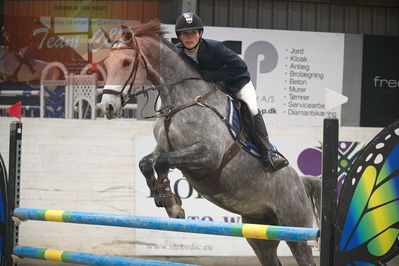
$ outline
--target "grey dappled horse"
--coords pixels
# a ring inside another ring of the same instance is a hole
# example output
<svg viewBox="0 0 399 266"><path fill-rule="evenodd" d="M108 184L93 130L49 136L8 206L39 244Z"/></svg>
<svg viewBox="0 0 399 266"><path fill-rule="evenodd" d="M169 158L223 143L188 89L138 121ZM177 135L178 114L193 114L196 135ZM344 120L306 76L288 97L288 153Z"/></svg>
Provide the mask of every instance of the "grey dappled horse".
<svg viewBox="0 0 399 266"><path fill-rule="evenodd" d="M265 172L260 160L235 146L225 124L218 115L226 113L227 97L221 90L214 90L215 84L201 80L199 73L194 67L180 57L174 46L160 36L159 24L153 21L134 28L135 37L130 33L123 34L124 43L116 43L105 62L108 74L101 105L102 110L108 119L118 117L130 94L137 94L145 90L133 90L136 85L152 84L159 92L162 105L159 112L161 116L156 120L153 131L157 144L154 151L142 159L139 166L154 196L157 207L165 207L169 217L184 218L184 211L181 207L181 200L171 192L167 174L170 168L178 168L197 191L205 198L222 208L241 215L243 222L248 223L304 227L313 227L313 202L318 206L320 198L320 180L309 177L299 177L295 170L289 166L274 172ZM278 241L247 239L263 265L281 265L277 255ZM314 265L311 249L306 243L294 242L287 243L299 265Z"/></svg>

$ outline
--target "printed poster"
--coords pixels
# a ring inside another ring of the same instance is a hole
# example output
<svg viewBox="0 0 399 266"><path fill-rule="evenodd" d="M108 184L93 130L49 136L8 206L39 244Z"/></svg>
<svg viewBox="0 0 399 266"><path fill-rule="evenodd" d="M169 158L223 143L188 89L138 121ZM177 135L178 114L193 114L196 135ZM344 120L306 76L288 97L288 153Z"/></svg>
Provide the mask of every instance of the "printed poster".
<svg viewBox="0 0 399 266"><path fill-rule="evenodd" d="M326 117L340 117L341 111L340 107L325 111L325 94L324 89L328 88L338 93L342 93L344 45L344 34L333 33L290 31L258 29L231 28L223 27L205 27L203 37L223 41L244 59L248 66L252 81L257 91L258 105L266 122L270 124L315 125L322 125L322 120ZM165 25L166 29L170 32L166 37L176 38L173 25Z"/></svg>

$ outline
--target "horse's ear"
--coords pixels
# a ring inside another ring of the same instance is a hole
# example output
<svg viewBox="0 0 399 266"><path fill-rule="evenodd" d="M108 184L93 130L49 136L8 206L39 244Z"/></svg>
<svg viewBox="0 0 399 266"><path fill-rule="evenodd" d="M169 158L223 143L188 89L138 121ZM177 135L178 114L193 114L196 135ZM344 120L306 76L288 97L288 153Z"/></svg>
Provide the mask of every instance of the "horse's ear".
<svg viewBox="0 0 399 266"><path fill-rule="evenodd" d="M122 31L122 38L126 45L127 44L133 44L134 33L132 29L131 29L125 25L121 25Z"/></svg>
<svg viewBox="0 0 399 266"><path fill-rule="evenodd" d="M103 31L104 36L108 43L112 43L112 41L109 35L102 26L101 28L102 33Z"/></svg>

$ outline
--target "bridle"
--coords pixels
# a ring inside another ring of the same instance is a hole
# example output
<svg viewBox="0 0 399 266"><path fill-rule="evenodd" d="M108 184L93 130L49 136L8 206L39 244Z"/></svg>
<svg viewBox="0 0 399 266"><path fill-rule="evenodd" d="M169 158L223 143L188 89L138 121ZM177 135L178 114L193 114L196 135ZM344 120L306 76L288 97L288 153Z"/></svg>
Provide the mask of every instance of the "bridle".
<svg viewBox="0 0 399 266"><path fill-rule="evenodd" d="M120 91L118 91L110 89L104 89L102 93L105 94L109 94L113 95L120 96L122 107L124 107L127 103L131 96L136 96L140 94L145 92L143 89L141 90L136 91L132 93L132 91L133 85L137 75L139 63L140 58L143 62L148 76L147 62L145 58L142 54L139 48L137 40L135 38L135 44L136 48L131 46L115 47L111 48L111 52L113 51L125 49L132 49L137 51L132 69L124 85ZM127 87L129 83L129 88L128 87L127 91L125 95L124 92ZM129 82L130 80L131 80L130 85ZM147 91L150 90L149 88Z"/></svg>
<svg viewBox="0 0 399 266"><path fill-rule="evenodd" d="M149 100L147 92L157 90L162 87L167 86L172 86L183 82L189 80L203 80L199 77L192 77L184 78L174 82L166 83L162 83L158 85L144 86L137 90L133 90L133 86L137 75L139 65L139 61L142 60L143 64L144 64L147 76L148 78L148 66L147 62L140 49L138 42L135 37L135 46L129 46L115 47L111 48L111 52L124 49L131 49L137 51L135 57L132 69L125 83L120 91L109 89L104 89L102 93L107 94L115 95L120 97L122 108L126 105L130 98L132 98L142 94L146 95L147 100L142 109L143 111ZM154 111L163 115L162 112L164 109L168 109L170 107L165 107L157 111L155 107L157 101L159 97L159 90L158 92L157 99L154 104ZM151 118L156 116L150 116L144 118Z"/></svg>

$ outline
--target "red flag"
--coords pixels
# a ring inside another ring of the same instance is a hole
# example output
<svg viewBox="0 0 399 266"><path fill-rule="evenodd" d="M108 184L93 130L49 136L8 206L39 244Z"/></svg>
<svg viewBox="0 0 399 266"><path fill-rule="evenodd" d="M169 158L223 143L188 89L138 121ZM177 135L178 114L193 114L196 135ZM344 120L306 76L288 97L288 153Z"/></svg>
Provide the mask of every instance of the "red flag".
<svg viewBox="0 0 399 266"><path fill-rule="evenodd" d="M6 108L6 113L10 114L12 116L17 117L21 122L21 101L18 102L7 109Z"/></svg>

